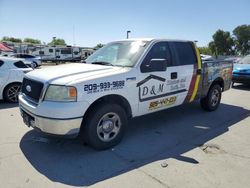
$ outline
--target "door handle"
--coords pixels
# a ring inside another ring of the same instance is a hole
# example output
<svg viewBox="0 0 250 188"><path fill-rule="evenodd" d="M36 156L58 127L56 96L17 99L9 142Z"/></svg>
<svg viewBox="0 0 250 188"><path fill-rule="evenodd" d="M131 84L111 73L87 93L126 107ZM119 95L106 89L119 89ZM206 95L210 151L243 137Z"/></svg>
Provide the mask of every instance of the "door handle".
<svg viewBox="0 0 250 188"><path fill-rule="evenodd" d="M202 73L202 69L197 69L197 75L201 75Z"/></svg>
<svg viewBox="0 0 250 188"><path fill-rule="evenodd" d="M172 72L171 75L171 79L177 79L178 75L177 72Z"/></svg>

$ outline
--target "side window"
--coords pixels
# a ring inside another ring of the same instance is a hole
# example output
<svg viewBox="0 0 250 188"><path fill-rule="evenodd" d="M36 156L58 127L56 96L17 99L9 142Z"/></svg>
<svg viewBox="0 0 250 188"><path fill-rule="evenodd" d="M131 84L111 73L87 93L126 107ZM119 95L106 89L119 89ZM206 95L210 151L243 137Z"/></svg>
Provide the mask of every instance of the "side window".
<svg viewBox="0 0 250 188"><path fill-rule="evenodd" d="M39 51L39 55L44 55L44 51Z"/></svg>
<svg viewBox="0 0 250 188"><path fill-rule="evenodd" d="M193 46L191 42L169 42L170 49L173 56L173 61L172 61L174 66L189 65L196 64L197 62L197 60L195 52Z"/></svg>
<svg viewBox="0 0 250 188"><path fill-rule="evenodd" d="M144 59L141 66L141 71L144 72L146 67L152 59L165 59L168 66L171 66L171 56L168 44L168 42L158 42L152 47Z"/></svg>
<svg viewBox="0 0 250 188"><path fill-rule="evenodd" d="M62 48L61 50L61 54L72 54L72 50L69 48Z"/></svg>
<svg viewBox="0 0 250 188"><path fill-rule="evenodd" d="M4 63L4 62L0 60L0 68Z"/></svg>
<svg viewBox="0 0 250 188"><path fill-rule="evenodd" d="M21 61L17 61L19 62L15 62L14 65L18 68L27 68L27 66Z"/></svg>
<svg viewBox="0 0 250 188"><path fill-rule="evenodd" d="M49 49L49 53L53 53L53 49Z"/></svg>
<svg viewBox="0 0 250 188"><path fill-rule="evenodd" d="M26 58L34 58L34 56L26 54L24 54L23 57Z"/></svg>

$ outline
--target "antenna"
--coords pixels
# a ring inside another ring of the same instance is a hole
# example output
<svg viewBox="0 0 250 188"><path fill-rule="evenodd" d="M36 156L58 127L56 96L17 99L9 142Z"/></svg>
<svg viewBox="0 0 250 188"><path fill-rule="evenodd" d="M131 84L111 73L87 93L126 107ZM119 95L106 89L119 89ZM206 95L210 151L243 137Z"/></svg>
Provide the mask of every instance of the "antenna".
<svg viewBox="0 0 250 188"><path fill-rule="evenodd" d="M73 46L77 45L75 43L75 26L73 24Z"/></svg>

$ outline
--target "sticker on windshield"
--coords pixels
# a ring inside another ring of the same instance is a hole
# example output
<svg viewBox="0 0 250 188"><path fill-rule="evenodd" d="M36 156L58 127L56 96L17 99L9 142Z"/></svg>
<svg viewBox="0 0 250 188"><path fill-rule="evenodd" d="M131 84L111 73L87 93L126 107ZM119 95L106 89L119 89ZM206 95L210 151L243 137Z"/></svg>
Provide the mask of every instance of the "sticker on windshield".
<svg viewBox="0 0 250 188"><path fill-rule="evenodd" d="M104 82L97 84L93 83L95 84L88 84L84 85L84 91L88 93L86 94L96 93L106 91L122 89L125 85L125 81L123 80L119 80L121 81Z"/></svg>

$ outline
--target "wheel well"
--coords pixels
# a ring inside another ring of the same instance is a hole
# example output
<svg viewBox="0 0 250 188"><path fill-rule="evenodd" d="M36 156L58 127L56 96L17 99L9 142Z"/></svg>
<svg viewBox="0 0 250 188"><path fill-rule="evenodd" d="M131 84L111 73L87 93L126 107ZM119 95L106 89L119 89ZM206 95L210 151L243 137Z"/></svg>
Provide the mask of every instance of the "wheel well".
<svg viewBox="0 0 250 188"><path fill-rule="evenodd" d="M20 84L21 85L23 83L19 82L13 82L8 84L4 87L2 95L4 98L4 94L7 87L14 84Z"/></svg>
<svg viewBox="0 0 250 188"><path fill-rule="evenodd" d="M220 77L217 78L213 81L210 87L211 89L211 86L216 85L214 84L218 84L222 89L223 92L224 90L224 80Z"/></svg>
<svg viewBox="0 0 250 188"><path fill-rule="evenodd" d="M89 106L83 117L82 124L80 130L79 135L82 135L83 133L83 126L86 121L87 118L89 114L93 111L96 106L101 104L102 103L113 103L118 104L122 107L124 108L128 118L131 118L132 116L132 111L129 102L123 97L119 95L107 95L98 99Z"/></svg>
<svg viewBox="0 0 250 188"><path fill-rule="evenodd" d="M123 107L126 113L129 118L132 117L132 112L129 102L123 97L119 95L108 95L104 96L98 99L90 105L85 114L84 117L85 118L88 114L95 106L100 104L101 103L113 103L118 104L122 107Z"/></svg>

